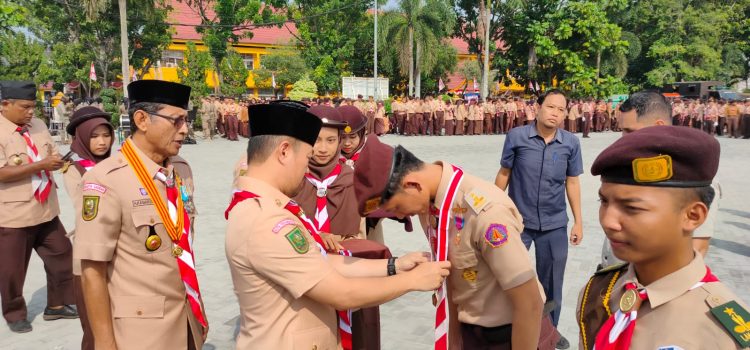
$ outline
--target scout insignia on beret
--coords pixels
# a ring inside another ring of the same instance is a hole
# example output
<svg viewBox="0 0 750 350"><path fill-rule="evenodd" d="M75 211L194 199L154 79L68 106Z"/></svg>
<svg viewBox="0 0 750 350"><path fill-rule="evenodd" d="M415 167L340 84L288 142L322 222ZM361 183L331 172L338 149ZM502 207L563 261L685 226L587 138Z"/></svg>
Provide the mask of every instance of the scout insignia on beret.
<svg viewBox="0 0 750 350"><path fill-rule="evenodd" d="M91 221L97 216L98 212L98 207L100 196L83 196L83 200L82 217L84 221Z"/></svg>
<svg viewBox="0 0 750 350"><path fill-rule="evenodd" d="M485 240L491 247L495 248L503 246L508 241L508 237L507 226L500 224L491 224L488 228L485 234Z"/></svg>
<svg viewBox="0 0 750 350"><path fill-rule="evenodd" d="M474 189L465 195L465 199L468 205L473 209L476 214L479 214L485 206L489 203L486 197L482 192L477 189Z"/></svg>
<svg viewBox="0 0 750 350"><path fill-rule="evenodd" d="M750 313L735 301L731 301L713 308L710 310L713 315L722 325L735 339L740 345L743 348L750 346Z"/></svg>
<svg viewBox="0 0 750 350"><path fill-rule="evenodd" d="M365 206L363 214L368 214L376 210L377 210L380 205L381 201L381 197L380 196L375 198L370 199L365 202Z"/></svg>
<svg viewBox="0 0 750 350"><path fill-rule="evenodd" d="M299 227L295 227L294 229L287 234L285 236L292 246L295 251L300 254L306 254L309 250L309 243L303 234Z"/></svg>
<svg viewBox="0 0 750 350"><path fill-rule="evenodd" d="M476 282L477 278L477 270L476 270L472 268L468 268L463 270L462 277L463 279L469 282Z"/></svg>
<svg viewBox="0 0 750 350"><path fill-rule="evenodd" d="M352 129L351 126L347 125L344 129L344 132L347 133L351 133Z"/></svg>
<svg viewBox="0 0 750 350"><path fill-rule="evenodd" d="M668 180L673 177L672 158L668 155L661 155L656 157L646 158L637 158L632 161L634 180L641 183L656 182Z"/></svg>

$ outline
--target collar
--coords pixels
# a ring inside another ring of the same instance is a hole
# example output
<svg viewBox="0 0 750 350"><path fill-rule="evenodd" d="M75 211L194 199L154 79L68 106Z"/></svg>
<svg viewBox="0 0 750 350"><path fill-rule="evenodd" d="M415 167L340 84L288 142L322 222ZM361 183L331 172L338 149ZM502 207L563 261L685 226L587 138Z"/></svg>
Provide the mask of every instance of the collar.
<svg viewBox="0 0 750 350"><path fill-rule="evenodd" d="M544 139L538 134L536 126L537 125L537 121L535 120L533 124L528 125L529 129L529 133L528 137L531 138L538 137L542 139ZM558 130L556 130L555 135L553 141L555 141L562 144L563 142L563 137L558 127Z"/></svg>
<svg viewBox="0 0 750 350"><path fill-rule="evenodd" d="M256 178L251 177L246 175L247 176L239 176L236 181L236 187L241 191L248 191L253 193L262 198L266 198L272 200L281 207L283 207L292 200L276 188L264 181Z"/></svg>
<svg viewBox="0 0 750 350"><path fill-rule="evenodd" d="M16 124L12 122L5 117L0 112L0 130L7 132L8 134L12 134L15 133L19 125ZM29 123L29 124L25 126L30 132L32 127L32 123Z"/></svg>
<svg viewBox="0 0 750 350"><path fill-rule="evenodd" d="M172 174L174 169L172 157L167 158L165 162L166 166L164 167L156 163L143 152L131 138L131 144L136 153L139 157L144 166L153 179L157 179L157 173L161 173L169 178ZM125 157L120 153L123 158Z"/></svg>
<svg viewBox="0 0 750 350"><path fill-rule="evenodd" d="M645 287L647 291L650 307L654 309L661 305L677 298L684 294L689 290L705 276L706 272L706 266L702 257L698 252L695 252L694 259L686 266L656 281ZM623 277L624 283L633 282L637 284L639 288L643 287L637 279L633 265L634 264L630 264L627 271Z"/></svg>
<svg viewBox="0 0 750 350"><path fill-rule="evenodd" d="M453 173L452 165L444 161L438 161L433 164L442 165L442 173L440 181L432 207L437 208L442 208L442 201L450 184L451 177Z"/></svg>

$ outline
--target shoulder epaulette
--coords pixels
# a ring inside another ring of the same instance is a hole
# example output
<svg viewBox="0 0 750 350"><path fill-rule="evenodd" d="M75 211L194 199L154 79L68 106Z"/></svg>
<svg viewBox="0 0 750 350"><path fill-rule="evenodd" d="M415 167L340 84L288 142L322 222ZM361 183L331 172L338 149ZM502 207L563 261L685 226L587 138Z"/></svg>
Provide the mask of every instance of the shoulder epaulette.
<svg viewBox="0 0 750 350"><path fill-rule="evenodd" d="M599 270L594 273L595 276L602 275L612 272L622 270L627 268L629 264L630 263L619 263L621 264L617 264L606 267Z"/></svg>

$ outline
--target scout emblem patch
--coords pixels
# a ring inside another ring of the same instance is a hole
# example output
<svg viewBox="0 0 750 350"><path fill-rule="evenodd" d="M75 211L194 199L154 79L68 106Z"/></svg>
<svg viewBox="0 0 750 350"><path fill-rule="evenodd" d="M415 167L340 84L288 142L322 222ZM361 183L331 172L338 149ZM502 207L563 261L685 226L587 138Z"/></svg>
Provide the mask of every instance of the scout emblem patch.
<svg viewBox="0 0 750 350"><path fill-rule="evenodd" d="M713 308L710 311L722 325L735 339L740 345L743 348L750 346L750 313L741 306L735 301L732 301Z"/></svg>
<svg viewBox="0 0 750 350"><path fill-rule="evenodd" d="M486 197L483 193L476 189L474 189L465 195L464 199L465 199L467 203L472 209L478 215L484 207L489 203Z"/></svg>
<svg viewBox="0 0 750 350"><path fill-rule="evenodd" d="M488 228L485 234L485 240L491 247L496 248L501 246L508 242L508 235L506 226L501 224L491 224Z"/></svg>
<svg viewBox="0 0 750 350"><path fill-rule="evenodd" d="M309 243L303 234L301 230L296 226L292 231L285 235L285 236L292 246L297 253L302 254L307 253L309 249Z"/></svg>
<svg viewBox="0 0 750 350"><path fill-rule="evenodd" d="M477 279L477 270L470 268L468 268L463 271L462 276L463 279L469 282L475 282Z"/></svg>
<svg viewBox="0 0 750 350"><path fill-rule="evenodd" d="M91 221L97 216L98 212L98 207L100 196L83 196L83 200L82 217L84 221Z"/></svg>
<svg viewBox="0 0 750 350"><path fill-rule="evenodd" d="M633 177L636 182L643 183L657 182L667 180L673 177L672 158L668 155L661 155L656 157L646 158L637 158L632 161Z"/></svg>
<svg viewBox="0 0 750 350"><path fill-rule="evenodd" d="M364 214L368 214L376 210L380 206L381 198L382 197L378 197L367 200L365 203Z"/></svg>

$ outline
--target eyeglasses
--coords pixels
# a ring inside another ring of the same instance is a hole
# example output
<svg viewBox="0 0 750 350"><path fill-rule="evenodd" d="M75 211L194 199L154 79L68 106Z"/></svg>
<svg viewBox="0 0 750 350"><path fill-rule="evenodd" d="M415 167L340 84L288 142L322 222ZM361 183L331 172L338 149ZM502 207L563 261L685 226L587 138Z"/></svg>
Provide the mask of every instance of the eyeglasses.
<svg viewBox="0 0 750 350"><path fill-rule="evenodd" d="M159 114L157 113L148 113L148 114L160 117L168 120L172 123L175 128L181 128L186 122L186 117L178 117L176 118Z"/></svg>

